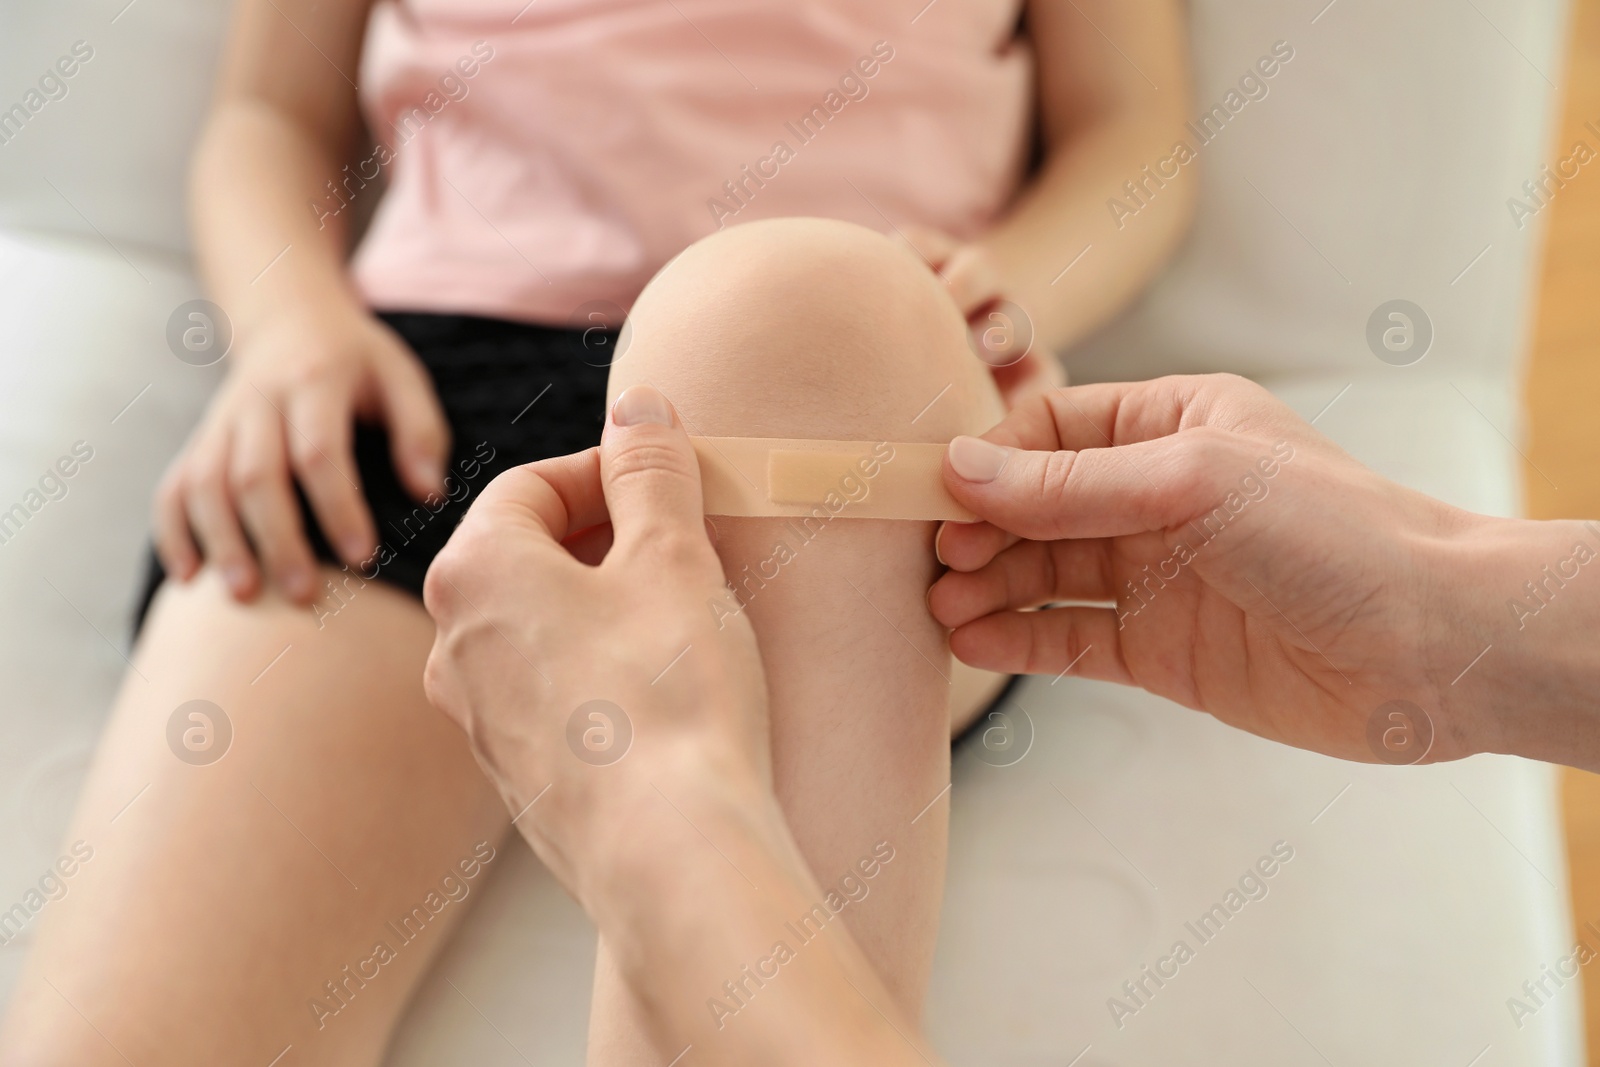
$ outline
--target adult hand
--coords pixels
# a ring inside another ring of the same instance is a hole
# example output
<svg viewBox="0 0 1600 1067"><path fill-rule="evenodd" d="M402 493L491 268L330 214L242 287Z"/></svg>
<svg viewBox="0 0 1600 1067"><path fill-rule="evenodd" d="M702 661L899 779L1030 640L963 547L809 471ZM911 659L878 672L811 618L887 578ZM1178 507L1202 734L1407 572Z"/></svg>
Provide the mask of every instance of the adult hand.
<svg viewBox="0 0 1600 1067"><path fill-rule="evenodd" d="M430 700L465 729L480 763L499 789L525 839L596 921L604 950L634 993L645 1026L658 1048L694 1048L697 1063L803 1063L902 1065L933 1063L847 930L841 928L785 962L784 979L764 998L760 1016L729 1025L706 1009L706 992L720 989L738 964L770 949L773 932L823 898L772 792L764 677L752 628L733 600L703 521L698 461L664 396L642 384L618 396L599 449L510 470L487 486L428 573L424 598L439 627L424 677Z"/></svg>
<svg viewBox="0 0 1600 1067"><path fill-rule="evenodd" d="M182 582L196 574L203 558L218 568L234 597L248 601L262 589L262 569L288 598L307 603L316 591L315 565L294 487L298 480L328 541L348 564L362 563L377 549L374 523L362 493L352 445L355 420L385 422L391 436L393 461L403 485L420 499L442 489L450 432L434 390L420 362L388 328L358 307L335 300L322 307L303 307L276 317L242 341L233 366L198 428L165 474L156 494L154 517L157 548L167 573Z"/></svg>
<svg viewBox="0 0 1600 1067"><path fill-rule="evenodd" d="M1025 310L1009 298L1007 281L994 254L981 243L963 242L941 231L914 225L900 230L900 237L941 277L968 324L974 350L989 366L1008 410L1067 382L1064 369L1048 347L1034 343L1034 330Z"/></svg>
<svg viewBox="0 0 1600 1067"><path fill-rule="evenodd" d="M1388 482L1357 463L1260 387L1237 377L1218 375L1060 389L1021 406L981 439L958 438L949 446L944 479L956 498L987 522L945 525L938 541L939 556L951 569L930 591L931 610L950 628L953 653L973 666L1002 671L1076 674L1136 685L1260 735L1344 758L1402 763L1456 758L1484 747L1495 728L1450 685L1482 646L1464 621L1486 616L1484 594L1463 579L1477 569L1469 537L1489 522Z"/></svg>
<svg viewBox="0 0 1600 1067"><path fill-rule="evenodd" d="M719 791L744 812L776 812L771 796L765 681L753 633L744 614L713 611L731 598L703 519L699 468L693 449L664 396L649 386L634 386L617 398L599 448L509 470L488 485L428 572L424 599L439 628L424 678L430 700L466 730L478 758L538 854L585 905L592 903L581 886L658 803L657 789L687 807L682 790Z"/></svg>

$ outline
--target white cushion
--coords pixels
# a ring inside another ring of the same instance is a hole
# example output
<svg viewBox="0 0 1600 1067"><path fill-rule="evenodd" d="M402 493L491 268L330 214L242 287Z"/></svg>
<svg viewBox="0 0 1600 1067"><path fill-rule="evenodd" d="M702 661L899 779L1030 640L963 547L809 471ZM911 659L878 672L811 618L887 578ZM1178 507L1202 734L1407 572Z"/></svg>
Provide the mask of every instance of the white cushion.
<svg viewBox="0 0 1600 1067"><path fill-rule="evenodd" d="M983 765L969 745L956 758L950 880L928 1024L955 1064L1069 1063L1087 1045L1078 1067L1135 1062L1322 1062L1307 1043L1335 1062L1466 1062L1565 1065L1582 1061L1577 989L1571 985L1518 1031L1504 1006L1525 979L1571 950L1559 825L1547 767L1488 758L1426 770L1368 769L1274 747L1137 692L1072 680L1031 680L1021 694L1038 727L1034 751L1009 769ZM1287 7L1267 0L1194 0L1199 100L1211 102L1279 38L1292 42L1297 56L1203 153L1201 221L1175 267L1143 303L1072 358L1078 378L1229 368L1266 376L1308 418L1352 382L1317 424L1391 476L1484 511L1516 507L1512 366L1525 328L1536 231L1511 228L1503 203L1536 170L1551 121L1551 92L1533 66L1559 82L1560 0L1340 0ZM191 369L165 351L164 320L196 287L181 271L183 158L209 84L224 7L179 0L96 1L9 10L0 69L42 72L78 38L91 41L97 56L0 154L0 317L9 327L0 358L0 491L20 494L76 439L94 443L95 459L0 552L0 675L8 680L0 714L0 899L15 899L53 856L88 750L123 669L119 656L151 484L195 417L214 372ZM593 938L580 912L518 845L425 983L388 1057L389 1064L580 1062ZM1297 850L1270 888L1120 1031L1104 1002L1278 838ZM1412 369L1379 366L1363 340L1371 308L1395 296L1421 303L1437 325L1436 349ZM10 987L26 938L0 950L0 996Z"/></svg>
<svg viewBox="0 0 1600 1067"><path fill-rule="evenodd" d="M149 501L156 479L196 419L221 368L194 368L174 358L165 341L167 319L178 305L201 294L188 268L183 181L190 145L206 103L228 6L194 0L93 0L79 5L10 5L0 35L0 69L10 73L0 99L0 322L6 323L0 350L0 512L26 500L46 471L81 441L94 455L66 483L66 496L43 505L0 549L0 676L7 680L0 719L0 900L16 901L56 856L105 713L124 674L130 616L147 540ZM8 994L32 938L32 928L0 949L0 998ZM27 119L5 118L14 104L27 108ZM60 84L40 86L52 74Z"/></svg>
<svg viewBox="0 0 1600 1067"><path fill-rule="evenodd" d="M95 240L24 236L0 230L0 319L7 327L0 353L0 513L42 502L20 525L8 522L0 551L0 676L6 680L0 711L0 900L14 903L56 857L97 735L124 672L133 597L148 542L149 503L155 480L188 432L221 368L195 368L175 358L164 339L171 310L198 294L192 277L151 257L138 257L137 266ZM40 491L40 480L80 442L93 456L64 481L65 493L55 500ZM9 989L34 928L0 949L0 997Z"/></svg>
<svg viewBox="0 0 1600 1067"><path fill-rule="evenodd" d="M1230 370L1256 377L1383 368L1365 343L1366 320L1386 300L1407 299L1423 307L1435 326L1433 350L1419 363L1392 375L1493 371L1509 381L1526 332L1544 212L1518 230L1505 203L1547 161L1557 115L1551 82L1561 83L1566 4L1561 0L1335 0L1285 5L1277 0L1194 0L1196 113L1208 110L1278 41L1287 41L1296 54L1268 83L1267 97L1246 104L1198 154L1199 198L1195 227L1176 261L1135 310L1071 355L1069 365L1076 380L1113 380L1171 373ZM1098 247L1072 269L1092 269ZM1124 220L1128 232L1142 223L1137 215Z"/></svg>
<svg viewBox="0 0 1600 1067"><path fill-rule="evenodd" d="M187 256L184 193L189 150L210 97L220 40L231 5L195 0L90 0L83 3L7 4L0 33L0 69L8 74L0 88L0 114L15 105L42 104L19 129L0 127L10 139L0 144L0 228L37 230L109 241L134 257L144 251ZM51 100L39 87L78 43L93 54L70 78L59 79L66 95Z"/></svg>

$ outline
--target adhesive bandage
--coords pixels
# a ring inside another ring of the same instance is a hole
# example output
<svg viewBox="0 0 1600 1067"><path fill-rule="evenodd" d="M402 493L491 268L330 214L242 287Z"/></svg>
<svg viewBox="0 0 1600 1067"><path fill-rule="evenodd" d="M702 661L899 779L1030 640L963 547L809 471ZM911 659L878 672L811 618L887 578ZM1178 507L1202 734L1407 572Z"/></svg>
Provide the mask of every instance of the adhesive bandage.
<svg viewBox="0 0 1600 1067"><path fill-rule="evenodd" d="M975 516L957 503L944 486L941 467L945 444L797 439L690 437L700 464L706 515L758 517L811 516L920 520L972 520Z"/></svg>

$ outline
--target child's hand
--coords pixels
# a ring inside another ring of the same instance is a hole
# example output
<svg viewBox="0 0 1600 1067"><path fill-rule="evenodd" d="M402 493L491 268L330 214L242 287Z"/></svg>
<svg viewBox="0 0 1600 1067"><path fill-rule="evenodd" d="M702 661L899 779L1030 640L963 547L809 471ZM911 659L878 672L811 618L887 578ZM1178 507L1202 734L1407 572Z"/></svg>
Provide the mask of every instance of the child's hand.
<svg viewBox="0 0 1600 1067"><path fill-rule="evenodd" d="M946 233L926 227L907 226L899 234L945 282L952 297L969 324L974 350L991 368L1006 408L1013 408L1030 397L1066 384L1066 374L1052 352L1034 343L1034 330L1026 311L1008 297L1002 269L989 249L983 244L962 242Z"/></svg>
<svg viewBox="0 0 1600 1067"><path fill-rule="evenodd" d="M168 574L181 582L193 576L204 558L218 568L233 597L248 601L262 589L264 573L289 599L305 602L316 592L315 562L293 487L299 482L328 541L347 563L362 563L376 548L376 530L361 488L353 450L353 426L358 418L383 422L389 430L395 467L404 486L419 498L441 489L449 439L448 426L430 380L415 355L384 325L355 305L288 310L242 341L234 365L190 439L167 471L156 494L154 521L158 553Z"/></svg>

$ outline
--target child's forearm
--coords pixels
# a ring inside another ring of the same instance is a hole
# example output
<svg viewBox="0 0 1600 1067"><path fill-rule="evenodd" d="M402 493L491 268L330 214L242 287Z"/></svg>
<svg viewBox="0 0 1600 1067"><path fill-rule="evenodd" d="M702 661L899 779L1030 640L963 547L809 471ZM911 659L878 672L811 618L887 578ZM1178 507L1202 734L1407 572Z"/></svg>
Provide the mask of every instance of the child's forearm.
<svg viewBox="0 0 1600 1067"><path fill-rule="evenodd" d="M311 205L326 199L326 184L340 172L333 153L288 115L261 101L236 98L218 102L192 162L191 198L196 254L208 291L240 329L248 330L285 307L326 305L330 300L356 302L344 269L348 233L342 215L319 218Z"/></svg>
<svg viewBox="0 0 1600 1067"><path fill-rule="evenodd" d="M1084 337L1120 311L1156 274L1185 232L1193 212L1197 180L1191 165L1155 193L1135 218L1122 218L1120 227L1107 205L1125 181L1141 178L1141 168L1168 155L1181 123L1139 113L1112 117L1081 130L1071 142L1050 153L1035 180L1023 192L1008 215L980 240L996 259L1010 296L1029 312L1039 343L1059 351Z"/></svg>
<svg viewBox="0 0 1600 1067"><path fill-rule="evenodd" d="M344 269L349 237L346 213L317 212L312 205L329 201L329 182L337 184L361 128L353 72L358 68L369 0L237 0L214 103L191 166L191 218L199 268L213 298L246 335L284 310L358 306Z"/></svg>
<svg viewBox="0 0 1600 1067"><path fill-rule="evenodd" d="M1183 0L1027 0L1027 31L1036 55L1038 121L1045 152L1045 162L1002 219L978 241L997 268L1002 292L1023 307L1034 323L1036 345L1059 351L1079 340L1116 314L1151 280L1177 244L1190 220L1198 186L1193 163L1145 199L1135 218L1111 210L1110 199L1126 196L1125 183L1147 181L1142 171L1169 157L1192 109Z"/></svg>

